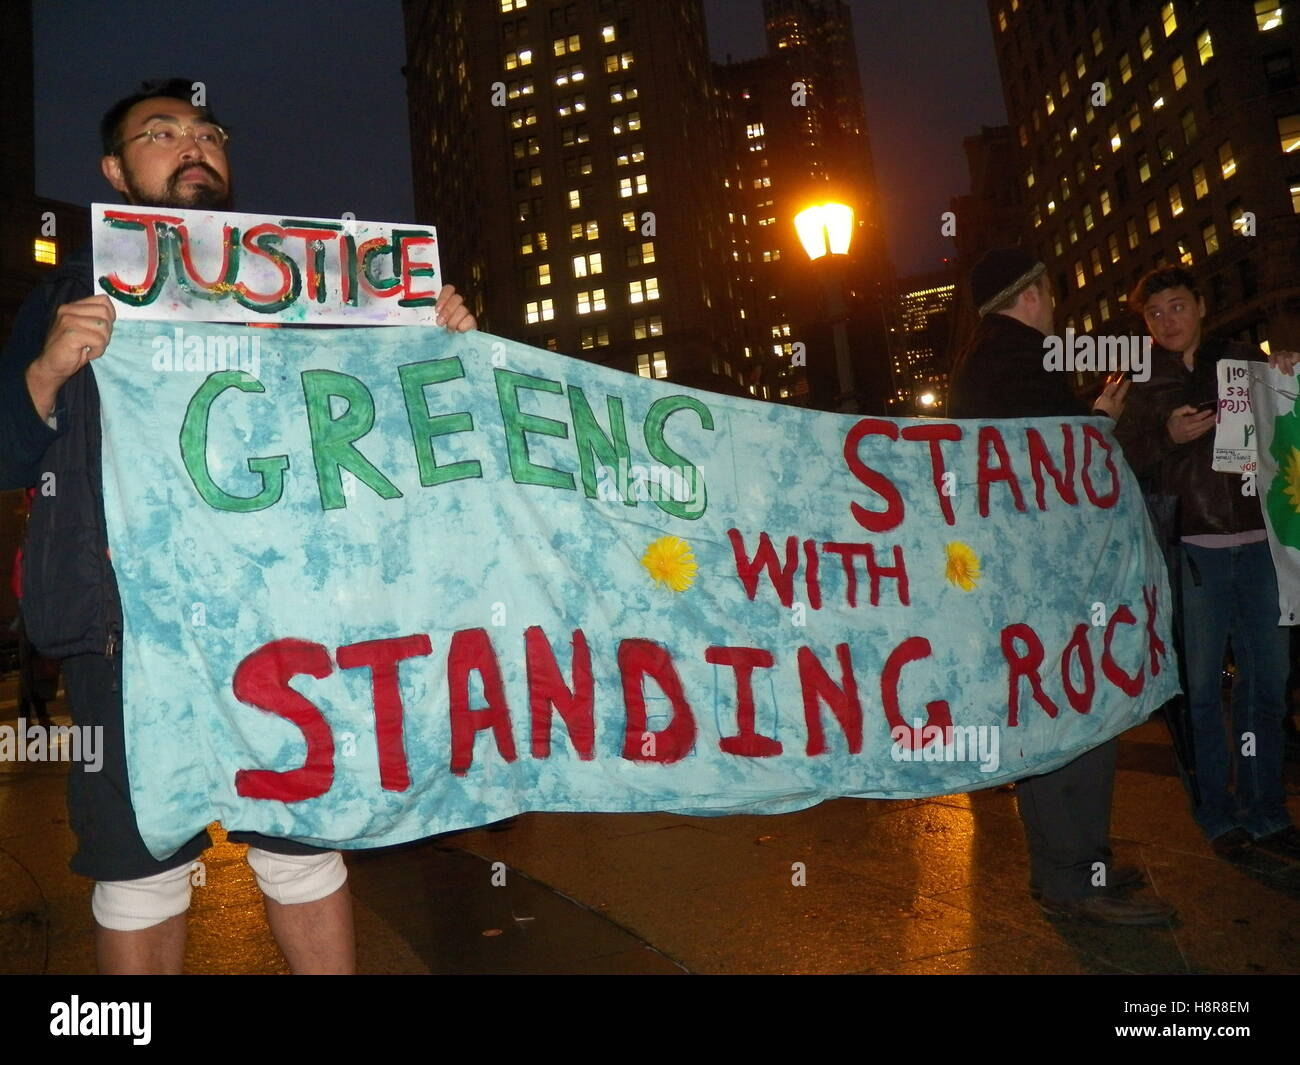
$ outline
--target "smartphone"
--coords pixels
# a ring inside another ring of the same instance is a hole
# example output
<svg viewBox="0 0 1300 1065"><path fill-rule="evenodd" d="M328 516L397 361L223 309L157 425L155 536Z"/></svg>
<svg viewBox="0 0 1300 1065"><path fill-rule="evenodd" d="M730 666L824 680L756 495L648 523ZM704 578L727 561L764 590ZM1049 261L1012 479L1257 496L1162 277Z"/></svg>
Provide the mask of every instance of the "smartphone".
<svg viewBox="0 0 1300 1065"><path fill-rule="evenodd" d="M1218 405L1217 399L1201 403L1195 406L1195 413L1199 414L1216 410Z"/></svg>

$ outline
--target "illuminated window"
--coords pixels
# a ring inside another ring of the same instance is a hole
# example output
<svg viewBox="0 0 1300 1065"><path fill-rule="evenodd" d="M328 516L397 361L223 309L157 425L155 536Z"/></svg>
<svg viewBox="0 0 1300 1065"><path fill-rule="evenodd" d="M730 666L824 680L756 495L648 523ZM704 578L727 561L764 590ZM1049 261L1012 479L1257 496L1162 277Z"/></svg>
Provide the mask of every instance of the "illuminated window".
<svg viewBox="0 0 1300 1065"><path fill-rule="evenodd" d="M1102 52L1104 47L1102 35L1099 28L1094 28L1091 32L1091 40L1093 47L1094 56L1099 56Z"/></svg>
<svg viewBox="0 0 1300 1065"><path fill-rule="evenodd" d="M1108 130L1110 147L1113 153L1118 152L1122 144L1121 137L1117 123L1111 123Z"/></svg>
<svg viewBox="0 0 1300 1065"><path fill-rule="evenodd" d="M539 286L545 286L551 284L550 268L549 264L542 263L537 265L535 278L533 278L535 284Z"/></svg>
<svg viewBox="0 0 1300 1065"><path fill-rule="evenodd" d="M1131 62L1127 51L1119 56L1119 67L1122 85L1131 80L1132 74Z"/></svg>
<svg viewBox="0 0 1300 1065"><path fill-rule="evenodd" d="M1035 182L1035 176L1033 168L1031 167L1026 174L1025 180L1027 188L1032 188Z"/></svg>
<svg viewBox="0 0 1300 1065"><path fill-rule="evenodd" d="M1254 7L1258 31L1270 31L1279 27L1283 24L1283 11L1280 0L1256 0Z"/></svg>
<svg viewBox="0 0 1300 1065"><path fill-rule="evenodd" d="M57 265L57 245L56 241L36 238L34 242L34 248L33 253L35 262L50 265Z"/></svg>
<svg viewBox="0 0 1300 1065"><path fill-rule="evenodd" d="M542 321L551 321L554 317L553 299L548 298L540 301L526 303L526 323L531 324L537 324Z"/></svg>
<svg viewBox="0 0 1300 1065"><path fill-rule="evenodd" d="M637 356L637 371L640 376L648 378L657 378L662 379L667 377L668 371L666 360L666 351L657 351L652 353L642 353Z"/></svg>
<svg viewBox="0 0 1300 1065"><path fill-rule="evenodd" d="M515 81L508 83L507 90L507 97L512 100L524 96L534 94L534 84L532 79L525 79L520 81Z"/></svg>
<svg viewBox="0 0 1300 1065"><path fill-rule="evenodd" d="M998 25L1000 31L1006 31L1008 24L1006 14L1004 9L999 9L997 16Z"/></svg>
<svg viewBox="0 0 1300 1065"><path fill-rule="evenodd" d="M1277 118L1277 125L1282 151L1288 154L1300 148L1300 113L1295 113Z"/></svg>
<svg viewBox="0 0 1300 1065"><path fill-rule="evenodd" d="M1244 235L1246 224L1245 213L1239 200L1235 200L1228 204L1227 210L1232 229L1240 235Z"/></svg>
<svg viewBox="0 0 1300 1065"><path fill-rule="evenodd" d="M1181 55L1176 57L1171 66L1174 87L1176 91L1181 89L1186 85L1188 80L1186 71L1185 62Z"/></svg>
<svg viewBox="0 0 1300 1065"><path fill-rule="evenodd" d="M1084 227L1085 231L1091 231L1094 227L1094 217L1091 205L1085 204L1082 212Z"/></svg>
<svg viewBox="0 0 1300 1065"><path fill-rule="evenodd" d="M610 342L608 325L602 324L595 327L583 329L581 333L581 346L583 350L589 350L595 347L608 346Z"/></svg>
<svg viewBox="0 0 1300 1065"><path fill-rule="evenodd" d="M554 84L558 87L564 87L572 84L576 85L585 79L584 69L579 64L574 66L557 68L554 75Z"/></svg>
<svg viewBox="0 0 1300 1065"><path fill-rule="evenodd" d="M581 190L577 189L570 189L568 192L568 204L570 209L577 209L581 207Z"/></svg>
<svg viewBox="0 0 1300 1065"><path fill-rule="evenodd" d="M563 146L568 147L588 143L589 139L588 127L585 123L561 127L561 138Z"/></svg>
<svg viewBox="0 0 1300 1065"><path fill-rule="evenodd" d="M1226 180L1230 179L1236 172L1236 165L1232 147L1230 141L1226 141L1218 148L1218 156L1222 177Z"/></svg>
<svg viewBox="0 0 1300 1065"><path fill-rule="evenodd" d="M593 219L585 222L575 222L570 225L570 241L589 240L595 240L599 238L599 225L597 220Z"/></svg>
<svg viewBox="0 0 1300 1065"><path fill-rule="evenodd" d="M1209 222L1202 227L1201 234L1206 254L1211 255L1215 253L1219 250L1219 242L1216 228L1213 222Z"/></svg>
<svg viewBox="0 0 1300 1065"><path fill-rule="evenodd" d="M629 69L633 64L634 60L632 52L628 51L616 54L611 54L605 57L604 69L607 74Z"/></svg>
<svg viewBox="0 0 1300 1065"><path fill-rule="evenodd" d="M612 43L616 38L616 27L611 24L602 27L601 31L602 41L605 43Z"/></svg>
<svg viewBox="0 0 1300 1065"><path fill-rule="evenodd" d="M614 83L610 85L609 100L612 104L638 99L638 90L634 80L622 83Z"/></svg>
<svg viewBox="0 0 1300 1065"><path fill-rule="evenodd" d="M1084 52L1080 51L1075 54L1074 61L1077 78L1083 78L1087 68Z"/></svg>
<svg viewBox="0 0 1300 1065"><path fill-rule="evenodd" d="M1111 262L1114 263L1119 262L1121 255L1117 233L1111 233L1108 238L1108 250Z"/></svg>
<svg viewBox="0 0 1300 1065"><path fill-rule="evenodd" d="M650 240L638 244L629 245L626 250L626 265L633 266L653 264L655 260L654 244Z"/></svg>
<svg viewBox="0 0 1300 1065"><path fill-rule="evenodd" d="M1090 332L1093 327L1093 320L1090 311L1085 311L1082 316L1082 327L1085 332Z"/></svg>
<svg viewBox="0 0 1300 1065"><path fill-rule="evenodd" d="M1168 196L1171 212L1171 216L1176 217L1182 213L1183 207L1179 185L1176 183L1168 189Z"/></svg>
<svg viewBox="0 0 1300 1065"><path fill-rule="evenodd" d="M591 155L582 155L564 160L564 171L566 177L586 176L591 174L593 169Z"/></svg>
<svg viewBox="0 0 1300 1065"><path fill-rule="evenodd" d="M1074 268L1074 274L1077 287L1081 289L1086 286L1087 278L1083 265L1081 261L1076 261Z"/></svg>
<svg viewBox="0 0 1300 1065"><path fill-rule="evenodd" d="M1079 236L1076 223L1072 218L1068 223L1068 235L1070 244L1072 245L1078 242Z"/></svg>
<svg viewBox="0 0 1300 1065"><path fill-rule="evenodd" d="M1204 65L1214 56L1213 45L1210 31L1207 29L1201 32L1196 39L1197 51L1201 65Z"/></svg>
<svg viewBox="0 0 1300 1065"><path fill-rule="evenodd" d="M540 142L538 138L534 137L515 140L512 144L514 159L521 160L527 157L533 157L540 154Z"/></svg>
<svg viewBox="0 0 1300 1065"><path fill-rule="evenodd" d="M1190 245L1185 239L1180 238L1176 242L1176 250L1180 263L1185 266L1193 266L1194 260Z"/></svg>
<svg viewBox="0 0 1300 1065"><path fill-rule="evenodd" d="M647 301L659 299L659 292L657 278L648 278L643 280L636 280L629 282L629 303L637 304Z"/></svg>
<svg viewBox="0 0 1300 1065"><path fill-rule="evenodd" d="M1159 111L1164 105L1164 98L1160 91L1158 79L1153 79L1148 86L1148 92L1151 99L1152 107L1153 111Z"/></svg>
<svg viewBox="0 0 1300 1065"><path fill-rule="evenodd" d="M644 160L644 152L642 144L635 144L626 150L616 155L616 166L626 166L630 163L641 164Z"/></svg>
<svg viewBox="0 0 1300 1065"><path fill-rule="evenodd" d="M1059 74L1058 79L1058 83L1062 99L1068 98L1070 87L1067 71L1063 70Z"/></svg>
<svg viewBox="0 0 1300 1065"><path fill-rule="evenodd" d="M586 112L585 94L576 94L576 95L560 98L557 107L557 114L561 117L566 117L572 114Z"/></svg>
<svg viewBox="0 0 1300 1065"><path fill-rule="evenodd" d="M1192 176L1194 192L1194 196L1198 200L1208 195L1208 183L1206 171L1204 165L1197 163L1192 170Z"/></svg>
<svg viewBox="0 0 1300 1065"><path fill-rule="evenodd" d="M625 132L636 131L641 128L641 123L639 112L632 112L625 115L617 115L612 119L611 128L613 134L617 135Z"/></svg>
<svg viewBox="0 0 1300 1065"><path fill-rule="evenodd" d="M553 41L553 52L556 57L562 56L580 51L580 37L576 34L557 38Z"/></svg>
<svg viewBox="0 0 1300 1065"><path fill-rule="evenodd" d="M605 291L602 287L588 291L580 291L577 295L577 314L582 315L604 311L606 307Z"/></svg>
<svg viewBox="0 0 1300 1065"><path fill-rule="evenodd" d="M602 273L601 253L595 252L587 255L581 255L573 257L572 262L573 274L575 278L579 278Z"/></svg>
<svg viewBox="0 0 1300 1065"><path fill-rule="evenodd" d="M1045 106L1046 114L1050 115L1054 114L1055 108L1055 101L1052 93L1049 92L1045 94Z"/></svg>
<svg viewBox="0 0 1300 1065"><path fill-rule="evenodd" d="M637 228L634 212L626 211L621 214L621 223L624 229L630 232L635 232Z"/></svg>
<svg viewBox="0 0 1300 1065"><path fill-rule="evenodd" d="M1162 25L1165 37L1171 36L1177 26L1176 16L1173 2L1167 2L1162 6L1161 17Z"/></svg>
<svg viewBox="0 0 1300 1065"><path fill-rule="evenodd" d="M516 129L537 124L537 116L535 108L513 110L510 113L511 128Z"/></svg>
<svg viewBox="0 0 1300 1065"><path fill-rule="evenodd" d="M1108 216L1112 211L1110 195L1108 189L1102 189L1099 198L1101 212L1103 217Z"/></svg>
<svg viewBox="0 0 1300 1065"><path fill-rule="evenodd" d="M1149 158L1146 152L1141 152L1137 159L1137 170L1140 182L1144 184L1151 179L1151 170L1149 162Z"/></svg>
<svg viewBox="0 0 1300 1065"><path fill-rule="evenodd" d="M1140 111L1136 102L1133 102L1128 109L1125 114L1128 126L1130 132L1137 132L1141 127L1142 123Z"/></svg>
<svg viewBox="0 0 1300 1065"><path fill-rule="evenodd" d="M633 333L634 339L639 340L661 336L663 331L662 316L656 315L646 318L638 318L633 321Z"/></svg>
<svg viewBox="0 0 1300 1065"><path fill-rule="evenodd" d="M520 239L520 254L531 254L535 251L547 251L547 236L545 232L524 233Z"/></svg>
<svg viewBox="0 0 1300 1065"><path fill-rule="evenodd" d="M641 175L620 179L619 190L620 198L625 198L646 193L648 189L646 175Z"/></svg>
<svg viewBox="0 0 1300 1065"><path fill-rule="evenodd" d="M511 70L532 64L532 52L528 48L517 52L511 52L506 55L504 63L505 69Z"/></svg>
<svg viewBox="0 0 1300 1065"><path fill-rule="evenodd" d="M1139 233L1136 221L1135 219L1129 219L1126 224L1126 234L1128 246L1130 250L1137 249L1139 242Z"/></svg>
<svg viewBox="0 0 1300 1065"><path fill-rule="evenodd" d="M1146 214L1149 234L1153 235L1159 232L1161 228L1161 222L1159 217L1157 201L1150 201L1147 206Z"/></svg>
<svg viewBox="0 0 1300 1065"><path fill-rule="evenodd" d="M1144 61L1149 59L1154 51L1150 29L1145 26L1139 36L1139 41L1141 56Z"/></svg>
<svg viewBox="0 0 1300 1065"><path fill-rule="evenodd" d="M507 13L523 9L527 7L527 0L500 0L500 9L501 13Z"/></svg>

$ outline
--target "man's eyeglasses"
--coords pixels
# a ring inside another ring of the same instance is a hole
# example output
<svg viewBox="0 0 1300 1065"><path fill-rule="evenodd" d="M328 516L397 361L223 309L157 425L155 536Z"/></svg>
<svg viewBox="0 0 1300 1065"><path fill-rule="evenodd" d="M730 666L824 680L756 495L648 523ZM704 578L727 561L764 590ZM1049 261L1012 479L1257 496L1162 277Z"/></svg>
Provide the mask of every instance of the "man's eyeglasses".
<svg viewBox="0 0 1300 1065"><path fill-rule="evenodd" d="M213 123L197 123L190 125L184 125L175 120L159 119L150 128L122 141L122 147L134 140L147 138L156 146L169 149L177 148L185 136L191 136L196 144L202 149L219 151L223 149L229 138L228 133L221 127Z"/></svg>

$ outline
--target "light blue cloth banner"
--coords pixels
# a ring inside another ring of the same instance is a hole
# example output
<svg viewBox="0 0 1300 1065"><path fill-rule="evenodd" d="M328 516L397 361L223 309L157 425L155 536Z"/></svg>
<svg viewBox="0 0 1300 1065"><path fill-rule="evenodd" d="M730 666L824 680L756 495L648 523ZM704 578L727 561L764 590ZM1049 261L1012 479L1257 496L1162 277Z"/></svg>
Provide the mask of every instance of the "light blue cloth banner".
<svg viewBox="0 0 1300 1065"><path fill-rule="evenodd" d="M124 684L132 789L141 831L154 853L166 855L208 823L348 847L390 845L527 811L787 812L836 796L921 797L979 788L1056 767L1141 721L1178 690L1163 566L1133 477L1100 419L1046 419L989 423L860 419L711 394L617 372L482 334L416 327L320 330L120 321L95 370L103 402L105 500L111 553L124 604Z"/></svg>

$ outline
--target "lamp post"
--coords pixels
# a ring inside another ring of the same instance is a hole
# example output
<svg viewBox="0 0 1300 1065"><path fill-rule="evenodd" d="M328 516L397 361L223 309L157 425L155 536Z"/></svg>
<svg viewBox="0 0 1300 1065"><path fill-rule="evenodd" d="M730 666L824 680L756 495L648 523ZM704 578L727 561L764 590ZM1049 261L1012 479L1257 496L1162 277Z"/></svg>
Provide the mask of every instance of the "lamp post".
<svg viewBox="0 0 1300 1065"><path fill-rule="evenodd" d="M829 202L807 208L795 216L795 225L799 238L811 260L827 259L823 280L826 312L832 326L838 390L835 406L840 411L855 412L857 407L857 391L849 350L846 309L843 294L843 285L838 265L847 254L852 236L854 217L853 208L846 204Z"/></svg>

